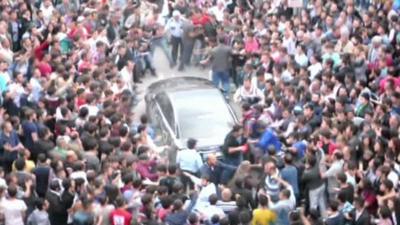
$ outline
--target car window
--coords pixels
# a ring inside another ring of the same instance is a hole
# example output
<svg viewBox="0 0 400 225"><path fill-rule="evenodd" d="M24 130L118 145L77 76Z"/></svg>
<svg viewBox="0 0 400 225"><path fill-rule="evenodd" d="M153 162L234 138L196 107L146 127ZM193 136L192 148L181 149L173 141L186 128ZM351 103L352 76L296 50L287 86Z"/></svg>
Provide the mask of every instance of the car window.
<svg viewBox="0 0 400 225"><path fill-rule="evenodd" d="M154 139L155 144L160 146L163 145L164 145L162 137L163 132L162 131L161 127L163 122L159 111L158 108L154 107L155 104L150 104L153 106L151 107L150 107L148 112L152 122L152 127L155 133L155 141Z"/></svg>
<svg viewBox="0 0 400 225"><path fill-rule="evenodd" d="M165 94L160 94L156 96L156 100L160 107L164 116L169 124L172 130L175 132L175 122L173 109L171 103L168 98Z"/></svg>
<svg viewBox="0 0 400 225"><path fill-rule="evenodd" d="M234 122L232 115L227 106L225 101L220 93L217 89L207 89L194 90L175 92L173 96L177 119L177 123L179 127L179 138L194 138L203 139L217 138L223 140L225 136L230 130Z"/></svg>

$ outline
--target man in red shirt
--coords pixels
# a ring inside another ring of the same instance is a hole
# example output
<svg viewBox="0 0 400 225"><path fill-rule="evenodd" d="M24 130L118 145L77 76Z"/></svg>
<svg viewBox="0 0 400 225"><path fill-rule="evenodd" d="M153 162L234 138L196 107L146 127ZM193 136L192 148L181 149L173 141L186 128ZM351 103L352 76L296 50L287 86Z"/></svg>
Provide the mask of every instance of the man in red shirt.
<svg viewBox="0 0 400 225"><path fill-rule="evenodd" d="M113 210L110 214L110 224L113 225L131 225L132 215L126 209L125 210L126 206L124 199L122 197L118 197L115 202L116 202L116 204L117 208Z"/></svg>

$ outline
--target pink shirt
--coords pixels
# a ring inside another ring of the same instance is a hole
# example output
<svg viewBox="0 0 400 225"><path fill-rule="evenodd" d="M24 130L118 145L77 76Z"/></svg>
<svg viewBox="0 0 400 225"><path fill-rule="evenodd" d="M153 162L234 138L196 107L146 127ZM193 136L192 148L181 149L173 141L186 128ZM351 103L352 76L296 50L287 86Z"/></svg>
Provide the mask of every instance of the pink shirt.
<svg viewBox="0 0 400 225"><path fill-rule="evenodd" d="M260 47L260 46L257 40L253 38L252 41L250 41L246 40L245 45L245 49L246 53L251 53L258 52Z"/></svg>
<svg viewBox="0 0 400 225"><path fill-rule="evenodd" d="M382 94L385 90L385 86L388 79L392 79L394 81L395 87L400 87L400 78L396 78L392 77L393 78L385 78L381 80L379 84L380 91Z"/></svg>

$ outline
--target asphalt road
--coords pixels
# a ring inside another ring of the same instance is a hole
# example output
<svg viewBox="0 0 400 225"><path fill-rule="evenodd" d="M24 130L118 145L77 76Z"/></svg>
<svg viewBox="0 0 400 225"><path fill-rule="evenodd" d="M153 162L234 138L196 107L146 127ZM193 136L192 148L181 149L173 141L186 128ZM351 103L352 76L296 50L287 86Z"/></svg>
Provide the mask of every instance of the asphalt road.
<svg viewBox="0 0 400 225"><path fill-rule="evenodd" d="M147 87L156 81L173 77L189 76L198 77L209 79L210 75L209 76L210 70L207 68L203 69L199 67L190 66L192 67L186 67L184 71L179 71L177 66L171 69L167 58L161 50L158 47L155 51L153 62L154 61L157 73L157 77L152 76L148 72L142 80L143 83L138 84L139 90L142 92L139 96L140 101L134 109L135 114L134 117L134 121L138 122L141 115L145 113L145 107L144 96L146 93ZM236 103L230 102L232 108L239 119L241 118L240 108ZM234 85L232 84L231 90L234 90Z"/></svg>

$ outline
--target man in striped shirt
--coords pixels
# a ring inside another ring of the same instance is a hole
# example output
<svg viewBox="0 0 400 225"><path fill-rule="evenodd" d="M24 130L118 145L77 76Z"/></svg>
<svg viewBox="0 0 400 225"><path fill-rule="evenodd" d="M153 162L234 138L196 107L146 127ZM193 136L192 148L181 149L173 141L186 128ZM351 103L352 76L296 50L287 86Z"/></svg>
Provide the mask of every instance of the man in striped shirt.
<svg viewBox="0 0 400 225"><path fill-rule="evenodd" d="M264 172L266 173L265 181L264 185L266 193L270 197L273 202L277 202L279 200L280 186L279 182L278 182L277 178L280 177L279 171L276 166L275 162L271 161L270 161L265 164L264 168Z"/></svg>

